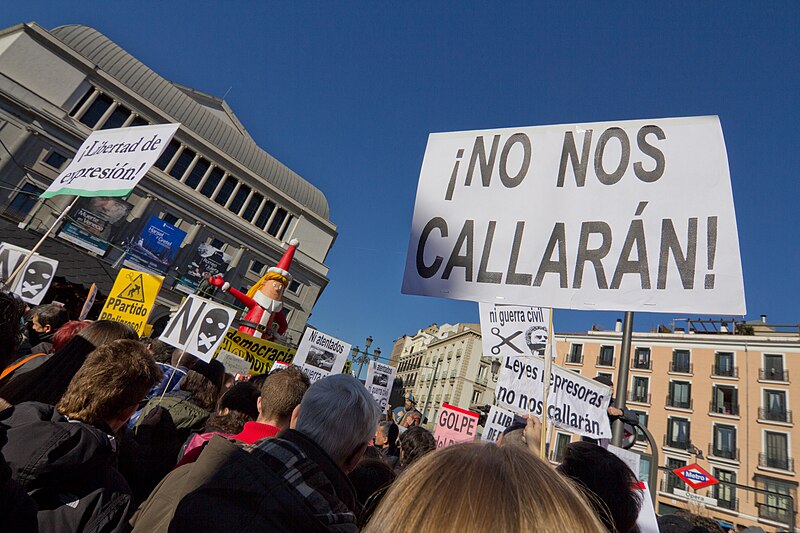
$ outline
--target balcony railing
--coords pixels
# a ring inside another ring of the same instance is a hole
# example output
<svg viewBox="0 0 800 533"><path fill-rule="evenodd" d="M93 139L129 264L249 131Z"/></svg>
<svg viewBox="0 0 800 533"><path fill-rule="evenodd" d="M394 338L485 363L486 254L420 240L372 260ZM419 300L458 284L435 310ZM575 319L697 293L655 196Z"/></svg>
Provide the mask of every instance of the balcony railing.
<svg viewBox="0 0 800 533"><path fill-rule="evenodd" d="M651 399L651 393L646 393L639 391L633 391L629 392L628 397L628 401L632 402L649 404Z"/></svg>
<svg viewBox="0 0 800 533"><path fill-rule="evenodd" d="M758 458L759 462L759 466L794 472L794 463L793 458L785 457L777 457L764 453L759 453Z"/></svg>
<svg viewBox="0 0 800 533"><path fill-rule="evenodd" d="M759 518L777 521L777 522L788 523L790 519L792 511L788 508L788 499L785 499L786 507L782 507L765 503L757 502ZM780 497L780 495L775 495L774 497Z"/></svg>
<svg viewBox="0 0 800 533"><path fill-rule="evenodd" d="M614 365L614 358L601 355L599 355L597 359L596 367L597 366L613 367Z"/></svg>
<svg viewBox="0 0 800 533"><path fill-rule="evenodd" d="M719 403L712 400L710 403L709 412L712 413L730 415L735 416L739 415L739 403L725 402Z"/></svg>
<svg viewBox="0 0 800 533"><path fill-rule="evenodd" d="M572 364L582 364L583 362L583 355L582 353L578 354L571 353L569 354L568 354L566 362Z"/></svg>
<svg viewBox="0 0 800 533"><path fill-rule="evenodd" d="M683 441L673 439L668 435L664 435L664 446L680 449L684 449L684 450L689 448L689 440Z"/></svg>
<svg viewBox="0 0 800 533"><path fill-rule="evenodd" d="M652 361L648 359L649 360L643 361L638 361L634 359L632 363L632 368L642 370L650 370L652 366Z"/></svg>
<svg viewBox="0 0 800 533"><path fill-rule="evenodd" d="M709 456L739 461L739 448L731 449L723 448L716 446L711 442L708 446L708 452Z"/></svg>
<svg viewBox="0 0 800 533"><path fill-rule="evenodd" d="M789 375L788 370L782 370L770 368L760 368L759 371L759 379L763 380L785 382L789 382Z"/></svg>
<svg viewBox="0 0 800 533"><path fill-rule="evenodd" d="M690 363L686 363L671 361L670 364L670 372L688 374L693 374L693 365Z"/></svg>
<svg viewBox="0 0 800 533"><path fill-rule="evenodd" d="M685 409L693 409L693 399L691 398L687 400L679 400L674 398L670 395L667 395L666 406Z"/></svg>
<svg viewBox="0 0 800 533"><path fill-rule="evenodd" d="M735 367L721 366L716 364L712 366L712 375L719 377L733 377L738 378L738 367L734 366Z"/></svg>
<svg viewBox="0 0 800 533"><path fill-rule="evenodd" d="M475 381L476 381L477 384L486 386L487 384L487 377L483 376L477 376Z"/></svg>
<svg viewBox="0 0 800 533"><path fill-rule="evenodd" d="M735 511L738 511L739 506L738 504L740 499L736 498L729 499L721 498L720 495L716 495L717 503L717 507L723 508Z"/></svg>
<svg viewBox="0 0 800 533"><path fill-rule="evenodd" d="M663 492L673 493L674 489L685 489L685 484L678 477L671 473L668 473L666 478L661 480L660 489Z"/></svg>
<svg viewBox="0 0 800 533"><path fill-rule="evenodd" d="M775 421L776 422L792 423L792 418L790 410L778 410L762 408L759 408L758 413L758 418L761 420Z"/></svg>

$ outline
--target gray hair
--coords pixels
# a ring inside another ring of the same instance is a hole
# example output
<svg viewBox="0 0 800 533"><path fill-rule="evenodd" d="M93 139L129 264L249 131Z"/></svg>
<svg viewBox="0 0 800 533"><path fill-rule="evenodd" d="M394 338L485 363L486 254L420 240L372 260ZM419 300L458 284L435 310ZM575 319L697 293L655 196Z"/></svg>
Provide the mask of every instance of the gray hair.
<svg viewBox="0 0 800 533"><path fill-rule="evenodd" d="M318 444L337 464L343 464L357 448L369 442L376 432L380 412L377 403L360 381L346 373L326 377L311 385L301 401L296 425L296 429Z"/></svg>
<svg viewBox="0 0 800 533"><path fill-rule="evenodd" d="M390 429L393 422L389 421L383 421L379 422L378 426L381 430L381 434L385 437L388 438Z"/></svg>

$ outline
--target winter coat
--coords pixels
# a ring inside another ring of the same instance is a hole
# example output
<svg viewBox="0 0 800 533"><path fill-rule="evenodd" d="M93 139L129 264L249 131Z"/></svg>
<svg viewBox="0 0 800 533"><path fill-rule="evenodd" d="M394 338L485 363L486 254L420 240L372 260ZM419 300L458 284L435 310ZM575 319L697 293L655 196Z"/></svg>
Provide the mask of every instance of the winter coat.
<svg viewBox="0 0 800 533"><path fill-rule="evenodd" d="M115 467L116 458L114 437L100 428L68 419L57 412L53 406L34 402L25 402L0 413L0 433L4 433L7 441L1 450L11 472L11 476L35 501L38 506L39 530L43 532L105 532L126 531L128 519L135 509L130 491L125 480Z"/></svg>
<svg viewBox="0 0 800 533"><path fill-rule="evenodd" d="M345 533L358 531L354 511L356 507L355 492L347 477L324 451L301 433L286 429L275 438L263 440L248 452L232 442L217 436L213 437L196 462L180 467L168 475L139 509L131 521L135 532L197 531L234 532L272 532L327 531Z"/></svg>
<svg viewBox="0 0 800 533"><path fill-rule="evenodd" d="M181 443L187 439L192 432L201 430L204 426L206 421L210 415L210 412L195 404L191 400L191 394L184 391L175 391L164 396L163 399L159 398L151 398L143 409L139 420L141 421L153 408L160 407L168 412L176 429L179 430L179 438ZM136 433L140 424L137 424Z"/></svg>

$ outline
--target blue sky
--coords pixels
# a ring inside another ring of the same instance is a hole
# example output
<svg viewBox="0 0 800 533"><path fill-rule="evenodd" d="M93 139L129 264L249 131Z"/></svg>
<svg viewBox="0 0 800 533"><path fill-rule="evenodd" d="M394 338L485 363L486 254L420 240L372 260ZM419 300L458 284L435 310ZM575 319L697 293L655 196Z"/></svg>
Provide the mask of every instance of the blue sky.
<svg viewBox="0 0 800 533"><path fill-rule="evenodd" d="M577 2L572 4L461 2L250 2L125 2L28 2L7 3L0 14L3 27L34 20L48 29L71 22L93 26L166 78L225 98L260 145L326 193L340 235L327 259L331 282L315 308L310 322L325 332L361 347L369 334L387 355L395 338L433 323L477 322L477 304L399 294L420 166L429 132L677 116L719 114L727 145L736 207L749 319L764 313L772 323L800 323L800 254L795 231L800 189L792 157L797 152L800 111L800 3L758 2L630 3ZM595 324L610 328L621 313L556 311L555 322L558 331L585 331ZM638 313L634 328L644 331L675 316Z"/></svg>

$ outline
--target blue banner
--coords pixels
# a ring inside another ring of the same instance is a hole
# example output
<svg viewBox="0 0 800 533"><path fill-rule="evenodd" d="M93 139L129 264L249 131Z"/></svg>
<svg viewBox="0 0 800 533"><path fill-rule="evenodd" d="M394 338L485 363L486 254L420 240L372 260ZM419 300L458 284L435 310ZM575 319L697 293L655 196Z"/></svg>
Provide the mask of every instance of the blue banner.
<svg viewBox="0 0 800 533"><path fill-rule="evenodd" d="M164 275L176 256L181 244L186 236L186 232L152 215L141 233L135 240L127 253L124 265L133 268L143 270L160 275Z"/></svg>

